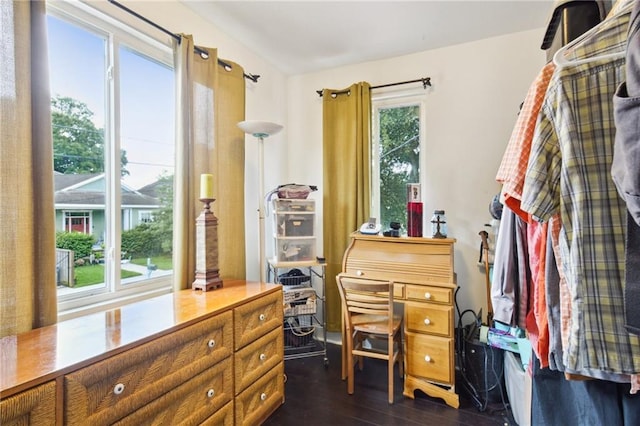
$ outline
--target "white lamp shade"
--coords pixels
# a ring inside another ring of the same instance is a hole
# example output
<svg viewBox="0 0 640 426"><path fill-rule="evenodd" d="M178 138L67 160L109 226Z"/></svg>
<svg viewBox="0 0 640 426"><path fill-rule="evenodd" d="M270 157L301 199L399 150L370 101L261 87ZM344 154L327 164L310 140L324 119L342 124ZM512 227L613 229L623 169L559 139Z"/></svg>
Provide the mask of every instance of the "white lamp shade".
<svg viewBox="0 0 640 426"><path fill-rule="evenodd" d="M277 133L283 129L283 126L275 123L263 121L242 121L237 124L239 128L248 134L251 134L255 137L260 138L260 137L264 138Z"/></svg>

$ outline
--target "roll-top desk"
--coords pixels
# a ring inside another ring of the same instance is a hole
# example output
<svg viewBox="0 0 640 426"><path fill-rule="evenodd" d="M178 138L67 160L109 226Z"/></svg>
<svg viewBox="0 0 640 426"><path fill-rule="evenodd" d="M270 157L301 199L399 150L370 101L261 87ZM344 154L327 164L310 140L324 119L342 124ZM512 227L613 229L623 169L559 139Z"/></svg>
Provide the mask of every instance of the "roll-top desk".
<svg viewBox="0 0 640 426"><path fill-rule="evenodd" d="M394 281L394 299L404 304L404 335L405 373L403 395L414 399L414 392L418 389L433 397L442 398L449 406L459 408L459 399L455 391L454 334L454 293L456 286L454 267L454 239L448 238L443 239L400 237L384 237L376 235L365 235L355 232L343 257L342 272L355 276ZM342 377L346 377L345 354L343 350Z"/></svg>
<svg viewBox="0 0 640 426"><path fill-rule="evenodd" d="M281 286L227 279L223 288L208 292L185 290L59 323L17 335L0 338L0 424L5 425L147 425L259 425L284 402L283 317Z"/></svg>

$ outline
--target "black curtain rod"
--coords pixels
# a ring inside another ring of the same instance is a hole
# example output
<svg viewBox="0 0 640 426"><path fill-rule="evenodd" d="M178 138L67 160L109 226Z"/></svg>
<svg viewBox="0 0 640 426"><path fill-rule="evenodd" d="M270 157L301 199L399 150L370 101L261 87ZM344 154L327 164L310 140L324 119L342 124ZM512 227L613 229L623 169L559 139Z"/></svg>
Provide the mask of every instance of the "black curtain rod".
<svg viewBox="0 0 640 426"><path fill-rule="evenodd" d="M180 43L182 38L179 34L176 34L168 30L134 11L120 3L115 0L108 0L109 2L157 29L172 37ZM197 46L194 46L194 51L199 54L204 58L208 58L209 54L208 51ZM244 77L253 81L257 83L258 79L260 75L251 74L243 73ZM220 59L218 60L218 64L226 68L232 69L232 66Z"/></svg>
<svg viewBox="0 0 640 426"><path fill-rule="evenodd" d="M380 85L370 87L372 90L375 89L393 86L419 82L423 84L424 89L431 85L430 77L423 78L407 81L398 82ZM345 90L332 92L332 94L340 94L347 93L350 91L347 89ZM323 89L316 91L321 98L323 95Z"/></svg>

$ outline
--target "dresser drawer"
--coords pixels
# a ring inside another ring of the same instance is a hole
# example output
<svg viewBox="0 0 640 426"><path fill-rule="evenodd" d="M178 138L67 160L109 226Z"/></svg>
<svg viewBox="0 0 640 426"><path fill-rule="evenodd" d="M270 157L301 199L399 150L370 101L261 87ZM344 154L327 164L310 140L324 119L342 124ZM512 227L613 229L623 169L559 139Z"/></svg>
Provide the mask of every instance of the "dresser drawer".
<svg viewBox="0 0 640 426"><path fill-rule="evenodd" d="M213 415L201 423L201 426L234 426L234 405L233 401L231 401Z"/></svg>
<svg viewBox="0 0 640 426"><path fill-rule="evenodd" d="M118 420L173 389L200 372L228 357L232 354L232 313L228 311L152 341L67 375L64 378L65 424L107 424Z"/></svg>
<svg viewBox="0 0 640 426"><path fill-rule="evenodd" d="M234 355L235 381L235 393L238 394L282 361L284 355L283 331L280 327L273 330L261 338L245 347Z"/></svg>
<svg viewBox="0 0 640 426"><path fill-rule="evenodd" d="M405 306L405 325L407 330L438 335L446 337L453 337L453 320L452 315L453 307L433 304L416 304L407 303Z"/></svg>
<svg viewBox="0 0 640 426"><path fill-rule="evenodd" d="M0 425L56 425L56 389L55 382L52 381L4 399L0 400Z"/></svg>
<svg viewBox="0 0 640 426"><path fill-rule="evenodd" d="M405 335L407 352L406 355L407 362L406 369L408 375L423 378L444 384L453 384L453 339L406 332Z"/></svg>
<svg viewBox="0 0 640 426"><path fill-rule="evenodd" d="M452 290L448 288L407 284L405 287L406 299L409 300L423 301L433 303L438 303L452 305Z"/></svg>
<svg viewBox="0 0 640 426"><path fill-rule="evenodd" d="M122 426L163 425L199 425L212 416L221 408L228 404L233 399L232 364L231 358L228 358L190 379L176 388L165 394L114 424Z"/></svg>
<svg viewBox="0 0 640 426"><path fill-rule="evenodd" d="M251 302L245 304L234 309L234 323L235 351L254 341L273 329L282 325L283 321L283 314L282 291L278 291Z"/></svg>
<svg viewBox="0 0 640 426"><path fill-rule="evenodd" d="M284 363L282 362L258 380L235 398L235 425L241 425L253 426L260 424L278 407L284 402ZM313 398L310 398L310 403L313 403Z"/></svg>

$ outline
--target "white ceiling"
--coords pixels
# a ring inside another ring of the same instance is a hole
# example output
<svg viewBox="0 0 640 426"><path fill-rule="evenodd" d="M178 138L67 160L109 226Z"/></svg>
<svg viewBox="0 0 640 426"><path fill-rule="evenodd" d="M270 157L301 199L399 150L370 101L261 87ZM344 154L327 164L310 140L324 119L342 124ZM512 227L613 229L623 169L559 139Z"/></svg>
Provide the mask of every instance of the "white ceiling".
<svg viewBox="0 0 640 426"><path fill-rule="evenodd" d="M250 1L239 0L225 1L179 0L224 32L270 62L286 74L301 74L351 64L388 58L510 33L546 27L554 6L553 0L439 1L432 0L412 1L270 1L266 0ZM541 30L540 42L544 34Z"/></svg>

